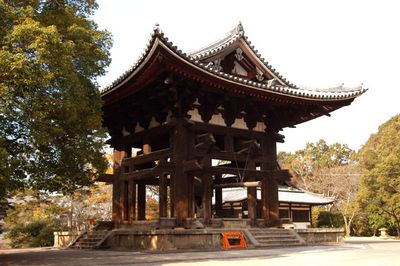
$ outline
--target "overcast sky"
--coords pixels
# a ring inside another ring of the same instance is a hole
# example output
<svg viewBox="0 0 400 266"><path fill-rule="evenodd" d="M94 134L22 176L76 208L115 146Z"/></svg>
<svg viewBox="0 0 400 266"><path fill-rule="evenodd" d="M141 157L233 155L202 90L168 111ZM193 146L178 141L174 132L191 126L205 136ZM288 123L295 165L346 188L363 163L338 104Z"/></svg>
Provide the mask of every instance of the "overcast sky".
<svg viewBox="0 0 400 266"><path fill-rule="evenodd" d="M185 52L189 52L216 40L233 28L241 21L246 34L265 59L287 79L297 85L313 88L333 87L342 84L351 87L363 84L369 91L354 101L352 105L333 112L331 117L321 117L302 124L293 129L286 129L282 132L285 136L285 144L278 144L278 150L293 151L304 148L306 143L324 139L330 144L337 142L349 145L353 149L359 149L367 140L369 136L377 131L379 125L400 112L400 88L398 79L400 70L400 1L393 0L369 1L336 0L332 1L287 1L283 0L277 1L218 1L214 0L190 1L160 1L98 0L99 8L94 17L100 28L109 30L113 36L114 45L111 51L112 60L107 75L98 79L102 88L117 78L133 64L144 50L156 21L160 23L160 27L172 42Z"/></svg>

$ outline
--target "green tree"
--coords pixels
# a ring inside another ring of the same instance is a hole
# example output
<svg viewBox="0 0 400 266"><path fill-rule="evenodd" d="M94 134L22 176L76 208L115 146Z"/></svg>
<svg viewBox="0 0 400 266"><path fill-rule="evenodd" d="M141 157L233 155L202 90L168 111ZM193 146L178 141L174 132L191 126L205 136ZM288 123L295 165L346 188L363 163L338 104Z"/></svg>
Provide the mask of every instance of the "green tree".
<svg viewBox="0 0 400 266"><path fill-rule="evenodd" d="M90 184L95 176L106 169L106 164L102 150L105 133L101 125L101 101L95 78L105 72L105 68L110 62L109 53L111 38L109 33L98 29L96 24L90 18L97 7L95 0L0 0L0 194L2 200L9 191L27 187L44 191L58 191L68 195L81 186Z"/></svg>
<svg viewBox="0 0 400 266"><path fill-rule="evenodd" d="M375 217L375 224L382 225L381 219L377 219L376 216L382 216L386 218L386 221L394 225L397 231L397 235L400 236L400 115L396 115L388 121L381 125L377 133L370 136L367 142L362 148L360 152L360 160L363 167L363 172L361 184L360 198L361 204L368 208Z"/></svg>
<svg viewBox="0 0 400 266"><path fill-rule="evenodd" d="M347 236L350 235L353 221L359 209L356 198L359 187L359 165L357 161L356 153L350 149L347 145L336 143L329 145L322 139L315 143L307 143L305 149L297 151L293 154L289 153L281 153L277 156L281 164L292 172L294 182L301 187L312 192L321 193L326 196L336 198L332 209L338 211L342 217Z"/></svg>

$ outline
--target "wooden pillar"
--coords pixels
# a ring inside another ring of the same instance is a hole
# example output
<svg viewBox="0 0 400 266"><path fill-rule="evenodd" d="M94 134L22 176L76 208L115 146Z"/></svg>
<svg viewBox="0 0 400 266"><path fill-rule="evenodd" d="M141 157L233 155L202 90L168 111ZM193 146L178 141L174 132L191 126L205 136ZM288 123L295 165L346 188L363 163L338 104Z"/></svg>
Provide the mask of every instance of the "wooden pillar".
<svg viewBox="0 0 400 266"><path fill-rule="evenodd" d="M122 161L126 156L126 152L122 144L118 144L114 146L113 157L113 190L112 213L112 220L113 218L115 228L118 228L120 223L122 219L121 207L121 178L123 171L122 166L121 168Z"/></svg>
<svg viewBox="0 0 400 266"><path fill-rule="evenodd" d="M128 194L129 208L129 222L131 223L136 220L136 183L132 180L130 180L129 183L129 187L128 191L129 195Z"/></svg>
<svg viewBox="0 0 400 266"><path fill-rule="evenodd" d="M223 199L222 198L222 188L220 187L216 188L215 189L215 208L216 214L219 218L223 218L222 203ZM215 177L216 182L217 181L223 177L219 174L218 173Z"/></svg>
<svg viewBox="0 0 400 266"><path fill-rule="evenodd" d="M146 218L146 185L143 183L139 183L138 186L138 220L145 220Z"/></svg>
<svg viewBox="0 0 400 266"><path fill-rule="evenodd" d="M279 209L278 188L278 184L275 179L274 174L271 173L269 176L263 177L261 189L262 189L261 197L262 211L262 215L266 226L275 226L279 224ZM273 171L277 170L276 140L275 132L266 132L265 136L262 139L261 143L263 156L267 158L261 165L261 170Z"/></svg>
<svg viewBox="0 0 400 266"><path fill-rule="evenodd" d="M271 175L268 179L269 186L268 187L268 193L269 213L269 225L274 226L276 226L280 224L279 213L279 207L278 188L278 184L273 175Z"/></svg>
<svg viewBox="0 0 400 266"><path fill-rule="evenodd" d="M120 184L120 201L121 211L120 209L121 217L121 221L128 222L129 220L129 208L128 193L129 195L128 186L128 181L121 181Z"/></svg>
<svg viewBox="0 0 400 266"><path fill-rule="evenodd" d="M174 187L175 187L173 174L171 174L170 177L169 195L170 211L170 217L175 217L174 214L174 208L175 210L174 203Z"/></svg>
<svg viewBox="0 0 400 266"><path fill-rule="evenodd" d="M257 216L257 187L248 187L247 190L247 196L248 216L249 220L250 218L250 223L252 226L256 224L255 223ZM249 169L256 169L255 162L253 161L249 161L247 167ZM256 180L252 177L249 177L248 181L252 181Z"/></svg>
<svg viewBox="0 0 400 266"><path fill-rule="evenodd" d="M211 218L212 218L212 175L209 173L205 173L202 177L202 187L203 191L202 196L202 207L201 205L202 211L202 216L204 220L204 223L207 224L209 223ZM207 167L211 166L211 159L209 158L204 158L203 163L203 167Z"/></svg>
<svg viewBox="0 0 400 266"><path fill-rule="evenodd" d="M224 137L224 150L228 152L234 152L234 141L230 128L227 128L226 133Z"/></svg>
<svg viewBox="0 0 400 266"><path fill-rule="evenodd" d="M162 174L159 178L159 217L167 217L167 207L168 199L167 195L168 191L167 190L167 174Z"/></svg>
<svg viewBox="0 0 400 266"><path fill-rule="evenodd" d="M194 218L195 210L195 203L194 196L195 198L194 191L194 177L192 174L188 174L187 177L187 184L188 206L188 217L186 218Z"/></svg>
<svg viewBox="0 0 400 266"><path fill-rule="evenodd" d="M145 220L146 218L146 184L142 182L138 184L138 194L137 198L138 204L137 209L138 207L138 220ZM144 155L151 153L151 145L149 137L145 137L143 141L143 145L142 150Z"/></svg>
<svg viewBox="0 0 400 266"><path fill-rule="evenodd" d="M186 127L188 126L184 118L175 118L175 126L172 133L173 135L173 153L172 160L175 164L175 169L172 180L173 198L171 198L174 210L173 213L176 218L178 226L184 226L185 220L187 218L193 217L194 212L193 207L193 202L194 198L191 192L191 187L193 187L192 177L188 177L188 174L184 171L183 162L189 159L189 151L194 150L194 134Z"/></svg>

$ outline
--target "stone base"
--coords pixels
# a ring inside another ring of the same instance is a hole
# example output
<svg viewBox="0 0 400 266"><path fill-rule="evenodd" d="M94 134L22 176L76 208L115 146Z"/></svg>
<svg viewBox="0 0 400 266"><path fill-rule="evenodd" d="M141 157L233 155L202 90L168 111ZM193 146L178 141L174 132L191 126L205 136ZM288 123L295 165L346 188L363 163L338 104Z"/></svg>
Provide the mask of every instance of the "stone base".
<svg viewBox="0 0 400 266"><path fill-rule="evenodd" d="M222 228L223 226L223 219L219 218L214 218L212 219L211 219L208 225L209 227L214 228Z"/></svg>
<svg viewBox="0 0 400 266"><path fill-rule="evenodd" d="M338 244L343 243L344 239L344 230L339 228L311 228L307 229L295 229L295 230L300 237L303 238L308 245L325 244Z"/></svg>
<svg viewBox="0 0 400 266"><path fill-rule="evenodd" d="M64 231L62 232L54 232L54 247L66 247L80 234L77 232Z"/></svg>
<svg viewBox="0 0 400 266"><path fill-rule="evenodd" d="M176 227L176 218L172 218L163 217L159 218L159 223L158 227L161 228L170 228L172 229Z"/></svg>
<svg viewBox="0 0 400 266"><path fill-rule="evenodd" d="M251 226L250 219L234 219L224 218L223 221L223 227L226 228L250 228Z"/></svg>
<svg viewBox="0 0 400 266"><path fill-rule="evenodd" d="M113 235L104 245L113 249L134 250L182 250L193 249L216 250L222 249L221 242L221 232L204 229L161 229L159 230L146 231L128 230L115 230Z"/></svg>

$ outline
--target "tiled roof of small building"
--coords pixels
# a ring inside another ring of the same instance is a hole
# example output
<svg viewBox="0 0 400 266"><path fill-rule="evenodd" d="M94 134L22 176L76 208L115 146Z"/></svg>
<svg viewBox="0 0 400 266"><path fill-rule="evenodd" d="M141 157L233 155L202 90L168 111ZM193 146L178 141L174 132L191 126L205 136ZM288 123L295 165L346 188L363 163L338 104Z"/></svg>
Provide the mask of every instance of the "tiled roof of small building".
<svg viewBox="0 0 400 266"><path fill-rule="evenodd" d="M300 88L288 82L265 61L257 52L253 46L249 45L253 51L275 75L279 76L286 84L285 86L277 85L270 85L265 83L253 81L245 78L217 70L211 65L200 62L200 59L215 53L234 42L245 35L241 24L237 27L226 37L204 48L190 54L184 53L167 38L157 24L145 49L135 64L133 65L112 83L101 90L101 94L104 95L116 89L130 79L135 71L145 63L145 59L151 55L152 48L156 45L162 44L183 61L190 65L217 77L235 83L258 90L268 91L274 94L290 96L311 100L328 100L330 101L352 99L362 94L368 90L362 87L362 85L354 88L343 88L343 86L325 89L321 89L317 90ZM246 43L250 43L245 36Z"/></svg>
<svg viewBox="0 0 400 266"><path fill-rule="evenodd" d="M321 205L330 204L334 202L333 198L326 197L299 189L289 187L285 188L279 188L278 192L278 196L279 202L294 203L301 203L315 205ZM243 187L238 188L228 188L223 190L223 195L222 202L235 202L242 201L247 199L247 188ZM257 188L257 199L260 200L261 198L261 190Z"/></svg>

